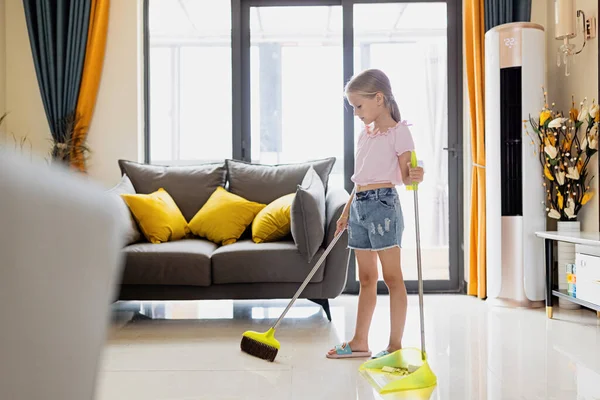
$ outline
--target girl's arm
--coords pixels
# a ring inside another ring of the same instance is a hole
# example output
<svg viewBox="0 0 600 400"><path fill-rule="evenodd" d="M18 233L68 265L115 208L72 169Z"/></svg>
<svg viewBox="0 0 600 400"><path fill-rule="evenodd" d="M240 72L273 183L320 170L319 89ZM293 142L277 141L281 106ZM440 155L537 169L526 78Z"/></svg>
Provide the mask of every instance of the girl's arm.
<svg viewBox="0 0 600 400"><path fill-rule="evenodd" d="M356 186L354 186L353 190L347 203L343 210L341 217L349 218L348 217L349 213L349 209L352 202L355 194Z"/></svg>
<svg viewBox="0 0 600 400"><path fill-rule="evenodd" d="M398 161L402 176L403 182L406 185L410 185L414 183L419 183L423 181L423 168L418 166L413 169L413 175L411 178L411 169L409 167L411 160L411 151L406 151L398 156Z"/></svg>

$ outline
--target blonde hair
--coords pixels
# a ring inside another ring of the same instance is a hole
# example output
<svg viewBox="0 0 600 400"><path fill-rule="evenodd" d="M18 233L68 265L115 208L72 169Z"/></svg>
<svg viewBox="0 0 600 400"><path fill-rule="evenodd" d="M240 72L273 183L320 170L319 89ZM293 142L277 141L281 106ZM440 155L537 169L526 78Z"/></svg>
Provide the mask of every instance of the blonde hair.
<svg viewBox="0 0 600 400"><path fill-rule="evenodd" d="M399 108L393 96L389 79L383 71L376 69L368 69L352 77L345 87L346 98L350 92L369 98L373 98L379 92L383 93L384 103L390 112L391 116L396 122L400 122L401 116Z"/></svg>

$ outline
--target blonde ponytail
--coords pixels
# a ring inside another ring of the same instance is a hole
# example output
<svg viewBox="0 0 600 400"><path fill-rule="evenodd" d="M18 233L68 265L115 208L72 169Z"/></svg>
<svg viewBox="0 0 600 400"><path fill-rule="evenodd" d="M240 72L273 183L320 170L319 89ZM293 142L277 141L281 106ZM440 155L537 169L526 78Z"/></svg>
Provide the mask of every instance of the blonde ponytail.
<svg viewBox="0 0 600 400"><path fill-rule="evenodd" d="M355 76L346 84L345 89L346 97L349 93L353 93L370 98L374 98L376 94L380 92L384 95L385 104L390 112L391 116L396 122L400 122L401 116L399 108L392 93L390 81L388 77L381 70L375 69L368 69Z"/></svg>
<svg viewBox="0 0 600 400"><path fill-rule="evenodd" d="M401 116L399 108L395 100L392 96L387 103L388 107L389 111L390 109L391 116L394 120L396 122L400 122L401 118Z"/></svg>

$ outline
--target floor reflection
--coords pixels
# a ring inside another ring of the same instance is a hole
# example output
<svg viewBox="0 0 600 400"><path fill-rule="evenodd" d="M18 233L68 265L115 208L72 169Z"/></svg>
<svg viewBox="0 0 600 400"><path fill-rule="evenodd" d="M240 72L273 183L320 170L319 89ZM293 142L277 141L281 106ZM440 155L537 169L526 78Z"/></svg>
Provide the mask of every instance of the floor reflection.
<svg viewBox="0 0 600 400"><path fill-rule="evenodd" d="M114 322L121 321L132 318L133 314L139 315L135 318L181 320L242 319L252 320L271 319L277 319L287 306L287 302L283 300L254 301L250 300L204 300L202 301L147 301L143 302L127 301L121 301L114 304L112 312ZM326 317L322 307L306 299L298 299L283 319L302 319L317 316ZM331 307L332 313L343 313L342 307Z"/></svg>
<svg viewBox="0 0 600 400"><path fill-rule="evenodd" d="M330 360L325 357L326 350L353 336L358 298L351 296L341 296L331 302L332 322L328 321L321 307L306 299L297 300L275 333L282 346L274 363L270 363L245 354L238 347L244 330L267 331L287 305L287 300L250 301L240 300L173 302L119 302L113 308L113 324L103 365L103 390L99 400L190 398L223 399L227 398L320 399L357 399L364 400L397 399L519 400L532 399L599 400L600 396L600 322L590 310L568 311L557 309L553 320L546 319L544 309L532 310L489 307L484 301L464 296L425 296L425 328L429 363L438 380L437 386L426 390L380 395L357 370L366 359ZM370 331L370 348L375 353L387 345L389 328L389 298L380 295ZM418 297L410 296L404 340L405 347L420 347ZM228 390L225 394L219 392L224 383Z"/></svg>

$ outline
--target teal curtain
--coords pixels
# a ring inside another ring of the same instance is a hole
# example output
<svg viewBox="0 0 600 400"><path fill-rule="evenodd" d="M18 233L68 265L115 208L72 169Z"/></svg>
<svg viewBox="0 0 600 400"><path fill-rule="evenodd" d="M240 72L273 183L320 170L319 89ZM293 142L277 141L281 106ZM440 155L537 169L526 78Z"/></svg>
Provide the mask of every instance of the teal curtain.
<svg viewBox="0 0 600 400"><path fill-rule="evenodd" d="M25 14L31 49L41 96L54 144L52 151L52 159L61 158L61 148L65 148L70 138L73 128L86 50L91 4L91 0L23 0Z"/></svg>
<svg viewBox="0 0 600 400"><path fill-rule="evenodd" d="M518 22L530 22L531 18L531 0L485 0L484 8L485 18L485 30L486 32L496 26L507 23Z"/></svg>

